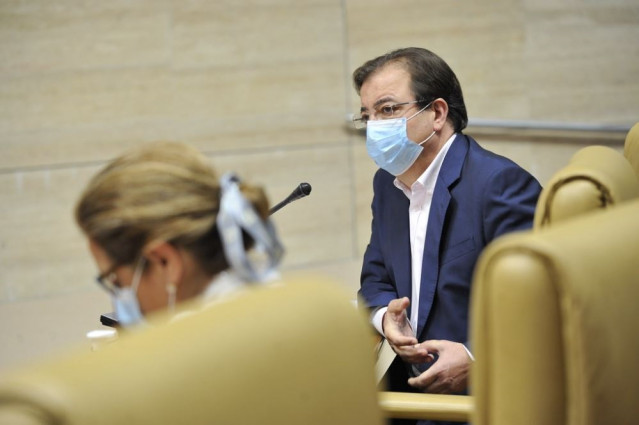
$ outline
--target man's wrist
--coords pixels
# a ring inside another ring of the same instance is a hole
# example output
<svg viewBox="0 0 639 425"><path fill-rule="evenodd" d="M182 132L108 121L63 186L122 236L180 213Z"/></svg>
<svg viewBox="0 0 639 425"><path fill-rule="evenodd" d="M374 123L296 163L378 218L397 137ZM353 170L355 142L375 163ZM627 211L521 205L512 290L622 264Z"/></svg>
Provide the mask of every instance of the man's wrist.
<svg viewBox="0 0 639 425"><path fill-rule="evenodd" d="M384 317L388 307L379 307L372 311L371 316L371 322L374 327L378 332L381 335L385 337L384 329L383 324Z"/></svg>

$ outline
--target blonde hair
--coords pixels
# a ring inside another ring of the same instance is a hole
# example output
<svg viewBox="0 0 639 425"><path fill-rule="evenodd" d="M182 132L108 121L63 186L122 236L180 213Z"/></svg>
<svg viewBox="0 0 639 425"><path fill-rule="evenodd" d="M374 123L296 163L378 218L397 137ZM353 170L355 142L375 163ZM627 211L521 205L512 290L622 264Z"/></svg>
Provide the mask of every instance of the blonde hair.
<svg viewBox="0 0 639 425"><path fill-rule="evenodd" d="M75 220L85 235L99 245L117 265L133 264L142 254L144 247L152 241L165 241L190 251L206 272L216 274L228 267L216 225L220 202L220 187L217 175L205 156L192 146L183 143L163 142L148 145L128 151L111 162L93 177L79 199L75 209ZM241 184L242 192L263 219L268 216L268 202L262 188Z"/></svg>

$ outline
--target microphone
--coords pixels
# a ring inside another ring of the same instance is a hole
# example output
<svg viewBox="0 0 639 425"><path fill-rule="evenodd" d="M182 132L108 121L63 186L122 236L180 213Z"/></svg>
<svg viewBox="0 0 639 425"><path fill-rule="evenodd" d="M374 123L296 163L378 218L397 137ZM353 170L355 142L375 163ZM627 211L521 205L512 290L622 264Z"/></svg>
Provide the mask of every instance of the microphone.
<svg viewBox="0 0 639 425"><path fill-rule="evenodd" d="M291 194L285 199L270 209L269 215L271 215L286 205L298 199L308 196L311 192L312 186L308 183L304 182L299 184Z"/></svg>

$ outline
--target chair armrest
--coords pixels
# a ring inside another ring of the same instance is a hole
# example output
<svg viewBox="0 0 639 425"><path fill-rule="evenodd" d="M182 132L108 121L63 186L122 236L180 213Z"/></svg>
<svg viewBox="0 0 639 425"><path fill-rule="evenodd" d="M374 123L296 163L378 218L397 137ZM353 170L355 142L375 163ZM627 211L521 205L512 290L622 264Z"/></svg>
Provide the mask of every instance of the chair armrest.
<svg viewBox="0 0 639 425"><path fill-rule="evenodd" d="M25 425L44 425L58 423L50 416L37 411L37 409L32 409L27 406L22 406L18 404L9 404L5 405L0 405L0 424Z"/></svg>
<svg viewBox="0 0 639 425"><path fill-rule="evenodd" d="M379 392L379 400L381 408L385 417L390 418L413 419L425 419L464 422L469 422L473 406L474 400L473 396L455 395L403 393L399 392Z"/></svg>

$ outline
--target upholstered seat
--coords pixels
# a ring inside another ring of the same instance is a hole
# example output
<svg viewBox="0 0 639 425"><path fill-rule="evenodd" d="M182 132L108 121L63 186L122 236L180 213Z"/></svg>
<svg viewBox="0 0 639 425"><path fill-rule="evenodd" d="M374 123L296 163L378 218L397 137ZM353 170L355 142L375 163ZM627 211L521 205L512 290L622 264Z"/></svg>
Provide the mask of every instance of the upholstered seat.
<svg viewBox="0 0 639 425"><path fill-rule="evenodd" d="M636 424L639 411L639 369L635 365L639 352L639 311L636 306L639 295L639 201L635 200L612 208L591 213L533 232L509 235L490 245L480 258L475 278L472 305L472 340L476 358L471 381L475 402L472 418L473 425L538 424L552 425L567 424Z"/></svg>
<svg viewBox="0 0 639 425"><path fill-rule="evenodd" d="M627 159L619 152L609 147L603 146L588 146L577 151L566 166L555 173L544 187L537 204L534 222L534 228L540 228L568 218L577 216L595 209L603 208L639 197L639 181Z"/></svg>
<svg viewBox="0 0 639 425"><path fill-rule="evenodd" d="M128 334L95 353L86 349L18 371L0 381L0 423L91 425L190 424L381 424L373 367L373 338L365 317L349 301L350 295L326 281L314 283L297 282L254 290L168 324Z"/></svg>

